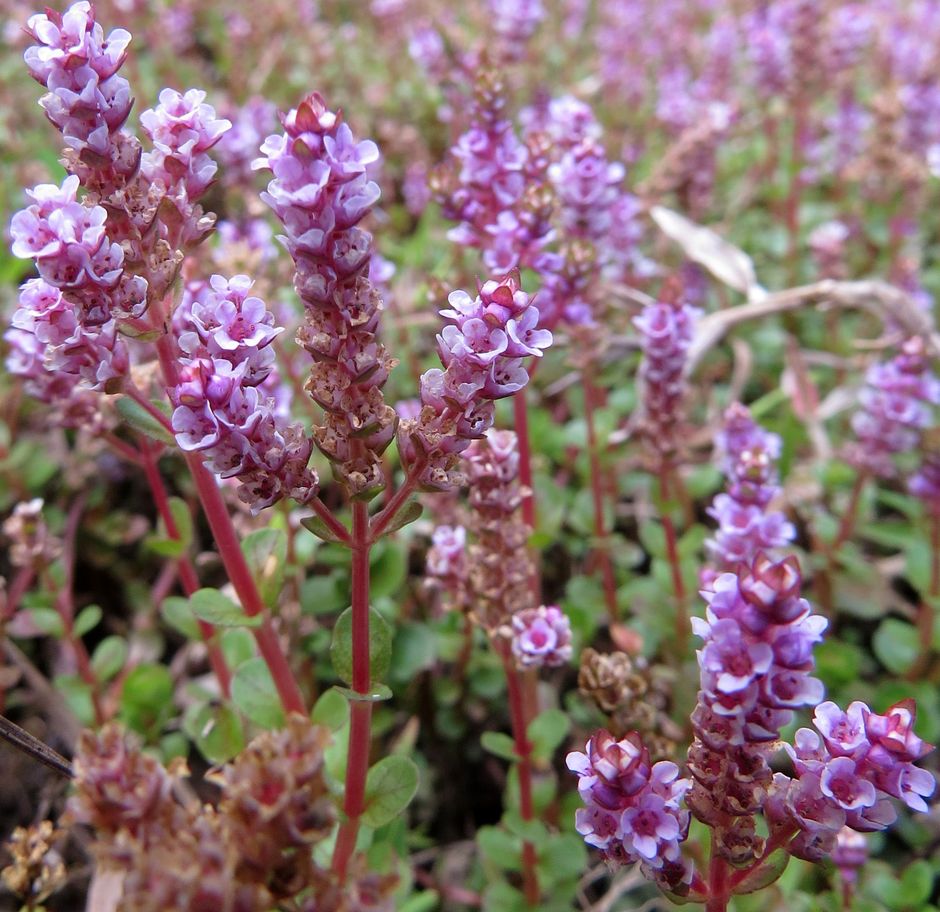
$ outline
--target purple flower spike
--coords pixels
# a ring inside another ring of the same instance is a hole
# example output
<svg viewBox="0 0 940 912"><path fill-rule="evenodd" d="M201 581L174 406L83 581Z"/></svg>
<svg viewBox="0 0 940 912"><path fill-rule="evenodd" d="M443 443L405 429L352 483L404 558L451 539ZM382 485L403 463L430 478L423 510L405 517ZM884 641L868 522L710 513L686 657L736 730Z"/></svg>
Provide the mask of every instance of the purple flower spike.
<svg viewBox="0 0 940 912"><path fill-rule="evenodd" d="M579 777L578 790L587 807L576 812L576 828L589 844L598 848L608 859L621 863L640 863L645 874L668 890L675 890L692 880L691 866L681 857L680 844L688 835L689 812L680 808L680 803L691 785L691 780L679 778L677 765L668 761L651 764L649 754L635 732L618 742L608 731L600 730L588 742L584 752L570 752L566 759L567 767Z"/></svg>
<svg viewBox="0 0 940 912"><path fill-rule="evenodd" d="M251 281L247 276L223 277L215 274L208 282L189 287L187 298L173 317L184 359L179 381L172 394L176 407L171 420L178 443L184 450L204 452L208 466L223 478L237 477L240 482L239 496L257 512L289 495L302 504L315 494L319 483L315 472L307 466L313 445L297 424L288 424L264 389L274 367L274 353L269 346L282 329L274 325L274 318L259 298L250 295Z"/></svg>

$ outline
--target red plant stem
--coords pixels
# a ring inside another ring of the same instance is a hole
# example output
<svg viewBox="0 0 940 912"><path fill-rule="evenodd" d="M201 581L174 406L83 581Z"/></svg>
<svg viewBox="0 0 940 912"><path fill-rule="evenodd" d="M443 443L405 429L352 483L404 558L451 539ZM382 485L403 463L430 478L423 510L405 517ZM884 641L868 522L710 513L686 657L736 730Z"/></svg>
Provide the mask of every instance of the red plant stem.
<svg viewBox="0 0 940 912"><path fill-rule="evenodd" d="M333 514L327 506L322 502L318 496L314 496L311 500L307 501L306 505L312 507L317 515L337 538L341 542L348 547L351 545L352 541L346 528Z"/></svg>
<svg viewBox="0 0 940 912"><path fill-rule="evenodd" d="M519 462L519 479L525 491L522 501L522 513L524 521L531 530L535 528L537 518L534 487L533 482L526 389L524 387L513 399L515 430L518 442Z"/></svg>
<svg viewBox="0 0 940 912"><path fill-rule="evenodd" d="M368 697L371 688L369 602L370 575L369 556L371 544L367 503L354 500L352 523L352 690L364 698L351 700L350 707L351 713L344 800L345 819L339 829L332 859L332 870L341 884L345 879L349 861L355 848L360 821L364 808L365 787L369 764L372 703Z"/></svg>
<svg viewBox="0 0 940 912"><path fill-rule="evenodd" d="M156 456L148 441L142 440L140 460L149 484L154 503L163 522L168 536L174 540L180 540L180 533L171 509L166 489L160 474ZM207 649L209 661L218 681L223 695L227 700L230 696L231 674L219 645L215 638L215 627L198 618L199 630ZM188 556L184 554L177 560L177 570L184 593L189 596L199 589L198 575Z"/></svg>
<svg viewBox="0 0 940 912"><path fill-rule="evenodd" d="M100 684L90 662L90 658L83 641L74 631L74 580L75 546L81 515L85 505L86 496L80 496L73 504L69 511L63 536L62 561L65 576L56 600L56 609L62 621L65 637L74 654L79 675L89 688L96 724L101 727L106 720L100 697Z"/></svg>
<svg viewBox="0 0 940 912"><path fill-rule="evenodd" d="M173 433L170 421L165 414L155 407L137 387L132 382L128 381L125 385L123 392L136 402L168 432Z"/></svg>
<svg viewBox="0 0 940 912"><path fill-rule="evenodd" d="M717 851L717 841L713 831L711 843L711 854L708 881L708 898L705 904L705 912L726 912L730 894L730 885L728 881L728 868L727 864Z"/></svg>
<svg viewBox="0 0 940 912"><path fill-rule="evenodd" d="M664 531L667 556L670 565L677 606L676 611L676 638L679 655L684 656L687 649L689 626L686 604L686 595L678 549L677 534L666 505L669 495L669 466L664 466L660 473L660 486L661 498L664 503L661 517Z"/></svg>
<svg viewBox="0 0 940 912"><path fill-rule="evenodd" d="M610 543L604 517L604 497L602 471L599 454L594 411L596 399L596 390L586 370L581 373L584 393L585 413L588 442L588 450L594 517L595 556L600 566L609 623L613 624L618 620L619 614L617 599L615 574L610 552Z"/></svg>
<svg viewBox="0 0 940 912"><path fill-rule="evenodd" d="M504 644L499 650L503 661L506 676L515 749L518 758L517 767L520 801L520 815L523 821L530 821L534 819L532 788L531 744L527 736L528 724L531 720L526 711L523 673L515 668L512 657ZM536 907L540 898L537 871L537 855L534 844L524 840L522 850L523 893L529 906Z"/></svg>
<svg viewBox="0 0 940 912"><path fill-rule="evenodd" d="M263 617L261 625L253 629L259 651L271 674L285 711L306 714L304 699L278 639L240 545L240 541L221 493L214 477L205 467L198 453L184 453L185 459L196 486L198 495L224 567L246 614ZM168 389L175 386L178 374L177 363L169 334L165 331L155 342L165 385ZM151 320L157 328L165 329L162 305L155 303L151 306Z"/></svg>
<svg viewBox="0 0 940 912"><path fill-rule="evenodd" d="M861 495L868 478L868 471L860 470L856 477L847 507L842 517L836 536L831 545L829 550L832 555L851 537L856 523L859 503Z"/></svg>
<svg viewBox="0 0 940 912"><path fill-rule="evenodd" d="M134 465L140 465L141 460L139 452L133 447L111 433L103 433L101 436L104 441L124 459Z"/></svg>
<svg viewBox="0 0 940 912"><path fill-rule="evenodd" d="M371 528L370 543L374 542L380 537L417 486L419 476L425 465L424 460L419 460L410 466L402 484L384 508L372 519Z"/></svg>
<svg viewBox="0 0 940 912"><path fill-rule="evenodd" d="M798 284L799 244L799 212L802 187L803 144L805 139L807 120L806 100L801 93L794 103L794 121L791 150L790 167L790 182L785 214L788 237L787 263L791 286Z"/></svg>
<svg viewBox="0 0 940 912"><path fill-rule="evenodd" d="M2 620L6 621L12 618L18 610L20 601L34 580L36 575L35 567L28 565L19 568L10 585L3 606Z"/></svg>

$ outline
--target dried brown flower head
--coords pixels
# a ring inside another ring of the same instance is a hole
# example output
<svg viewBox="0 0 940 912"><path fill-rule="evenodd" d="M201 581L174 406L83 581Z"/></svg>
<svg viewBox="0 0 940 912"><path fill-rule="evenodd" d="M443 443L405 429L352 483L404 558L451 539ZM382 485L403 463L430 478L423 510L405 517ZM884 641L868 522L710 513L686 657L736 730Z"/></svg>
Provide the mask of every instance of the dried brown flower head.
<svg viewBox="0 0 940 912"><path fill-rule="evenodd" d="M41 902L61 887L66 881L66 869L55 845L63 836L63 832L54 828L52 821L44 820L27 828L16 827L7 845L13 862L2 870L0 877L7 888L29 904Z"/></svg>

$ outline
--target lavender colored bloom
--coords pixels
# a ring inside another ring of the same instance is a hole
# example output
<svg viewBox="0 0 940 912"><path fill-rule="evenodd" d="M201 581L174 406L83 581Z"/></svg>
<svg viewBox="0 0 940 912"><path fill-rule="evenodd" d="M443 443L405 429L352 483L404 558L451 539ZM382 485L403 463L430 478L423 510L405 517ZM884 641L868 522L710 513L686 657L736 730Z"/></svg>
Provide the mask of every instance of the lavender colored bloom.
<svg viewBox="0 0 940 912"><path fill-rule="evenodd" d="M690 344L695 323L702 311L677 301L661 301L647 306L633 322L640 335L643 357L639 371L639 377L642 387L645 438L652 449L664 457L673 452L677 446L680 433L681 403L685 390L683 375L687 351Z"/></svg>
<svg viewBox="0 0 940 912"><path fill-rule="evenodd" d="M307 467L312 444L298 425L288 423L278 411L275 400L261 389L273 370L274 355L270 345L282 330L274 325L274 318L260 299L250 294L251 282L246 276L223 277L215 274L209 282L191 286L184 310L175 315L180 347L185 355L179 381L172 394L176 407L171 420L179 444L184 450L202 452L210 469L224 478L237 477L240 483L239 495L256 512L289 495L302 504L317 492L317 474Z"/></svg>
<svg viewBox="0 0 940 912"><path fill-rule="evenodd" d="M899 799L915 811L927 811L925 799L933 794L936 784L933 775L913 764L933 749L913 733L915 714L913 701L907 700L893 706L883 715L872 712L866 704L856 701L844 712L831 701L817 706L814 724L823 737L807 729L798 730L793 747L787 745L798 777L793 781L779 773L775 780L770 807L773 826L793 825L800 831L789 848L793 854L815 861L836 849L838 836L844 825L862 833L885 829L896 819L889 798Z"/></svg>
<svg viewBox="0 0 940 912"><path fill-rule="evenodd" d="M122 129L132 106L129 83L116 73L124 61L131 35L123 29L114 30L105 38L102 28L95 20L92 4L81 0L61 15L51 10L30 17L25 30L40 44L26 49L25 60L31 75L50 91L39 101L50 121L62 132L67 144L84 164L98 166L105 163L126 177L136 171L139 148Z"/></svg>
<svg viewBox="0 0 940 912"><path fill-rule="evenodd" d="M176 246L199 243L214 225L214 217L205 217L195 201L203 195L216 176L217 166L207 153L231 126L230 120L217 118L213 106L204 103L205 92L193 88L182 94L169 88L160 92L158 107L141 113L141 124L155 147L141 157L140 172L148 181L161 187L166 198L178 211L171 239Z"/></svg>
<svg viewBox="0 0 940 912"><path fill-rule="evenodd" d="M553 667L566 664L570 660L572 652L570 622L567 616L556 606L543 606L527 609L515 614L512 619L512 652L520 666L527 667Z"/></svg>
<svg viewBox="0 0 940 912"><path fill-rule="evenodd" d="M145 307L147 283L143 278L124 274L124 249L106 235L107 212L102 206L85 206L78 199L79 177L71 174L61 185L43 184L26 193L35 201L28 208L15 214L11 223L12 249L16 256L36 259L39 272L46 283L59 289L65 298L76 310L76 318L87 327L101 325L115 317L140 315Z"/></svg>
<svg viewBox="0 0 940 912"><path fill-rule="evenodd" d="M589 844L599 848L606 858L623 864L640 862L645 875L667 889L674 890L690 882L692 868L682 857L679 845L688 835L689 812L680 808L680 803L691 785L691 780L679 778L677 765L666 760L651 765L649 753L635 732L619 742L607 731L599 730L588 742L584 752L570 752L565 760L568 768L579 777L578 791L586 806L576 812L576 828Z"/></svg>
<svg viewBox="0 0 940 912"><path fill-rule="evenodd" d="M462 526L438 526L434 531L432 537L433 544L427 555L427 571L430 576L442 579L451 579L460 580L466 577L467 572L466 553L466 529Z"/></svg>
<svg viewBox="0 0 940 912"><path fill-rule="evenodd" d="M890 477L894 474L893 455L911 450L916 446L921 431L930 424L930 404L940 404L940 381L931 371L922 338L914 337L905 342L900 353L888 362L874 364L869 368L859 399L860 408L852 418L852 427L858 442L850 447L847 454L848 458L858 469L880 477Z"/></svg>
<svg viewBox="0 0 940 912"><path fill-rule="evenodd" d="M222 180L228 185L252 186L252 164L264 139L275 129L277 122L275 105L262 97L251 97L243 106L226 110L233 125L220 139L216 149L216 154L222 166Z"/></svg>
<svg viewBox="0 0 940 912"><path fill-rule="evenodd" d="M918 471L912 475L908 484L909 491L916 497L920 498L929 513L936 516L940 515L940 452L934 451L925 453Z"/></svg>
<svg viewBox="0 0 940 912"><path fill-rule="evenodd" d="M283 118L284 134L268 136L253 167L270 169L274 176L262 198L272 207L287 230L283 240L295 263L294 287L305 304L305 322L297 338L315 361L305 389L326 412L324 423L314 429L314 441L332 463L338 478L357 496L377 493L385 484L380 455L395 436L397 417L380 392L394 363L376 337L382 301L369 276L372 260L372 236L357 225L378 201L380 190L367 171L380 158L375 142L356 140L348 126L314 92Z"/></svg>
<svg viewBox="0 0 940 912"><path fill-rule="evenodd" d="M542 0L489 0L492 28L506 42L510 59L516 59L521 55L522 47L532 36L546 15Z"/></svg>
<svg viewBox="0 0 940 912"><path fill-rule="evenodd" d="M551 332L539 328L539 313L513 275L499 281L491 280L483 284L476 299L463 291L452 292L448 299L450 307L440 312L449 322L438 337L440 356L445 369L431 369L422 376L420 385L422 410L417 418L402 421L399 428L399 449L407 463L423 461L422 484L430 488L452 489L457 481L457 458L473 439L482 437L492 425L494 400L514 394L528 383L528 374L521 362L528 356L539 356L552 342Z"/></svg>
<svg viewBox="0 0 940 912"><path fill-rule="evenodd" d="M779 493L774 463L781 450L781 438L766 431L754 422L746 408L735 403L726 411L724 428L717 437L717 448L721 454L723 470L727 478L727 492L716 496L708 512L717 522L719 527L714 537L705 544L720 568L730 570L743 563L749 565L760 552L769 553L786 545L795 538L795 528L781 512L767 511L766 507Z"/></svg>

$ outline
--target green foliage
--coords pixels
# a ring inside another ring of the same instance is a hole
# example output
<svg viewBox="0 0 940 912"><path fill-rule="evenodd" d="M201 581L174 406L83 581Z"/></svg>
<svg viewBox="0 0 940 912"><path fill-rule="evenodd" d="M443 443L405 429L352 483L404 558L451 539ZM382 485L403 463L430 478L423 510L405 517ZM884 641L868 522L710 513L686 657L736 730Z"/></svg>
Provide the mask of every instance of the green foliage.
<svg viewBox="0 0 940 912"><path fill-rule="evenodd" d="M258 627L261 623L261 616L248 616L241 607L237 605L216 589L204 588L194 592L189 601L192 612L199 619L218 627Z"/></svg>
<svg viewBox="0 0 940 912"><path fill-rule="evenodd" d="M404 811L416 793L418 786L418 769L413 760L400 755L392 755L381 760L370 769L366 780L365 807L362 820L367 826L378 827L385 825Z"/></svg>
<svg viewBox="0 0 940 912"><path fill-rule="evenodd" d="M371 682L378 683L386 676L391 658L391 627L375 609L369 608L369 650ZM348 684L352 685L353 667L352 621L352 608L350 607L339 616L334 627L330 655L336 675Z"/></svg>
<svg viewBox="0 0 940 912"><path fill-rule="evenodd" d="M263 601L269 608L275 605L282 588L286 569L287 539L285 532L278 528L266 528L253 531L246 536L241 544L242 550L257 585Z"/></svg>
<svg viewBox="0 0 940 912"><path fill-rule="evenodd" d="M163 727L173 714L173 703L174 683L169 669L162 665L151 663L144 663L134 668L124 680L120 700L120 717L127 726L153 741L160 734Z"/></svg>
<svg viewBox="0 0 940 912"><path fill-rule="evenodd" d="M245 661L236 668L232 679L231 692L233 705L251 721L262 728L275 728L282 727L285 721L284 713L276 687L267 666L262 658L256 657Z"/></svg>

